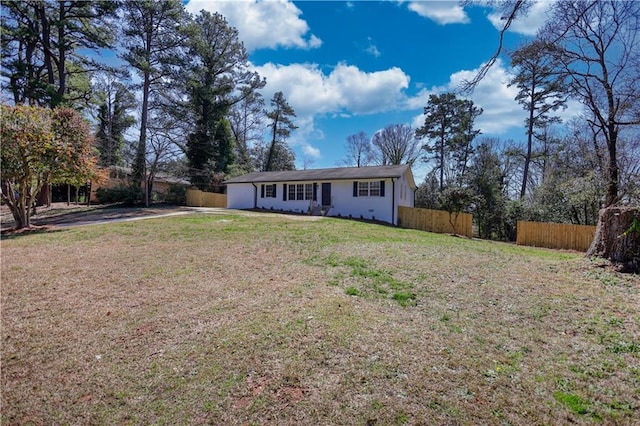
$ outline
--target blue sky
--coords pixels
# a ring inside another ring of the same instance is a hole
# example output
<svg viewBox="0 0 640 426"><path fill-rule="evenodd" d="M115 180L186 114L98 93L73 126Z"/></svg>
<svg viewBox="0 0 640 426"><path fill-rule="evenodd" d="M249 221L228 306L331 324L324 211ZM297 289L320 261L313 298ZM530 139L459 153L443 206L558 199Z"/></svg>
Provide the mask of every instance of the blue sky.
<svg viewBox="0 0 640 426"><path fill-rule="evenodd" d="M455 90L461 81L474 75L476 70L490 57L497 47L500 18L491 8L475 6L462 9L456 1L350 1L269 1L238 0L230 1L190 0L186 9L193 13L203 9L223 14L232 26L238 28L240 37L249 52L252 65L268 82L262 93L267 102L276 91L282 91L297 114L296 123L299 127L288 140L296 152L299 169L306 159L312 168L336 167L345 154L344 144L348 136L363 130L370 136L387 125L397 123L419 126L423 123L422 112L430 95ZM510 72L509 59L504 54L470 98L485 111L476 123L483 136L524 140L524 110L513 100L517 89L506 87ZM531 38L544 21L550 2L538 2L526 18L514 23L506 39L506 47L513 49ZM424 165L413 170L419 180L424 176Z"/></svg>

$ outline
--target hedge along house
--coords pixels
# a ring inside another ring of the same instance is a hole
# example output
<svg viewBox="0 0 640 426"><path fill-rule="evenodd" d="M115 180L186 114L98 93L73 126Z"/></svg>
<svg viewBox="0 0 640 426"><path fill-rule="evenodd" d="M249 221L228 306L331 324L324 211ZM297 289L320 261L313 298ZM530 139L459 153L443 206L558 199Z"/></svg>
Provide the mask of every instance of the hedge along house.
<svg viewBox="0 0 640 426"><path fill-rule="evenodd" d="M396 166L377 166L269 172L255 172L227 180L227 207L238 209L260 208L294 212L369 219L382 221L397 225L398 206L413 207L416 187L410 165L398 165Z"/></svg>

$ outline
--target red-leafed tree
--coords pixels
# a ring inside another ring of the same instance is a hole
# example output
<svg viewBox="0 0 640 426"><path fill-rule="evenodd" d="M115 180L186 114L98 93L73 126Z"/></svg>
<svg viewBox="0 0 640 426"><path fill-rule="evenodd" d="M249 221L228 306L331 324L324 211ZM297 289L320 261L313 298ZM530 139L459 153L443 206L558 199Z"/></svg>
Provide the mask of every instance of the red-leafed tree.
<svg viewBox="0 0 640 426"><path fill-rule="evenodd" d="M89 126L75 110L67 108L50 109L20 105L13 107L2 105L0 119L0 166L2 170L2 200L11 209L18 230L30 226L30 218L35 201L42 187L48 183L65 183L75 185L83 184L98 175L96 167L97 160L94 154L93 140Z"/></svg>

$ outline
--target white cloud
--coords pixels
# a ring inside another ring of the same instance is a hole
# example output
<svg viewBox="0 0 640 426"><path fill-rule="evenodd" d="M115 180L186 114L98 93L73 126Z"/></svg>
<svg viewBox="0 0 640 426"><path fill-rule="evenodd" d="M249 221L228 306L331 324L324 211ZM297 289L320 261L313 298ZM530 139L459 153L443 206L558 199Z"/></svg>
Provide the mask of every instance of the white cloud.
<svg viewBox="0 0 640 426"><path fill-rule="evenodd" d="M310 145L307 145L303 147L303 152L310 157L316 159L321 158L321 155L320 150Z"/></svg>
<svg viewBox="0 0 640 426"><path fill-rule="evenodd" d="M476 88L471 97L475 104L485 110L478 118L476 124L483 134L499 134L504 133L513 128L524 126L525 112L515 100L518 90L516 86L508 87L508 82L511 77L508 70L499 59L492 67ZM451 75L449 84L450 88L457 88L466 80L472 79L477 73L479 69L468 71L460 71Z"/></svg>
<svg viewBox="0 0 640 426"><path fill-rule="evenodd" d="M368 37L368 42L369 44L365 51L366 52L377 58L381 56L381 53L377 47L373 42L371 38L372 37Z"/></svg>
<svg viewBox="0 0 640 426"><path fill-rule="evenodd" d="M376 72L365 72L354 66L339 63L327 74L315 64L298 64L284 65L268 63L264 65L254 67L259 74L267 78L267 86L262 90L267 102L276 91L282 91L287 101L293 108L297 116L294 121L298 127L289 140L292 146L300 149L304 154L314 158L322 158L320 149L312 145L310 141L322 141L325 135L315 127L315 118L330 114L338 116L363 115L398 109L407 98L403 91L409 87L409 77L400 69L396 67Z"/></svg>
<svg viewBox="0 0 640 426"><path fill-rule="evenodd" d="M474 91L471 97L475 105L484 109L483 114L479 116L476 122L476 128L480 129L483 134L503 134L514 128L523 126L525 114L521 107L514 99L517 93L517 87L508 87L509 72L499 59L481 81ZM472 79L480 68L473 70L462 70L451 75L448 83L444 86L434 87L430 89L423 89L415 96L407 100L407 109L423 107L427 105L429 94L441 94L447 92L456 92L463 81ZM424 123L424 115L421 113L413 118L412 125L420 128Z"/></svg>
<svg viewBox="0 0 640 426"><path fill-rule="evenodd" d="M230 24L238 29L240 41L243 41L247 50L252 51L256 49L281 47L306 49L319 47L322 43L321 39L312 34L308 35L309 27L306 21L300 18L302 11L291 2L287 0L262 1L256 0L237 0L233 1L217 0L190 0L186 7L190 13L197 14L203 9L212 13L218 12L224 16Z"/></svg>
<svg viewBox="0 0 640 426"><path fill-rule="evenodd" d="M508 31L530 36L535 36L540 28L543 26L547 18L547 13L556 1L552 1L538 1L533 3L526 16L520 17L513 21ZM502 18L502 14L497 12L492 12L487 17L497 30L501 30L506 22Z"/></svg>
<svg viewBox="0 0 640 426"><path fill-rule="evenodd" d="M477 118L476 127L481 130L482 134L499 135L504 134L518 128L524 129L526 113L522 106L514 100L519 90L514 86L508 88L508 83L511 77L512 70L504 65L499 59L491 68L472 93L471 98L476 106L483 108L483 114ZM474 70L462 70L451 75L448 83L444 86L434 87L430 89L423 89L415 96L407 100L407 110L427 106L429 95L456 91L463 81L472 79L477 73L480 67ZM581 113L582 109L578 102L569 102L567 110L559 110L556 114L566 122ZM421 113L413 117L412 126L421 127L424 123L424 115Z"/></svg>
<svg viewBox="0 0 640 426"><path fill-rule="evenodd" d="M396 67L381 71L365 72L354 66L340 63L327 75L316 64L303 64L281 65L269 63L254 68L267 79L267 85L264 91L269 94L279 91L283 92L288 101L299 115L308 116L320 114L345 112L358 115L375 113L395 109L405 96L403 92L409 85L409 77L400 69Z"/></svg>
<svg viewBox="0 0 640 426"><path fill-rule="evenodd" d="M470 22L469 18L463 8L459 5L457 1L413 1L408 4L408 8L421 16L428 18L441 25L460 23L468 23Z"/></svg>

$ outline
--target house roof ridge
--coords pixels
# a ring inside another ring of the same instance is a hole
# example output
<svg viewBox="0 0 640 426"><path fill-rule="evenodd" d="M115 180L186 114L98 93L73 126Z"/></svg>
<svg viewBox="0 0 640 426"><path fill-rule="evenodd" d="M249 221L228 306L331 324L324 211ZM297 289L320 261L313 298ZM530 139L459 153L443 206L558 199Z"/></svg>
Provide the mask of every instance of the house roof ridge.
<svg viewBox="0 0 640 426"><path fill-rule="evenodd" d="M360 167L344 167L313 169L284 171L253 172L227 180L223 183L231 184L236 183L254 183L314 180L338 180L361 179L392 178L402 176L411 166L407 164L401 165L364 166Z"/></svg>

